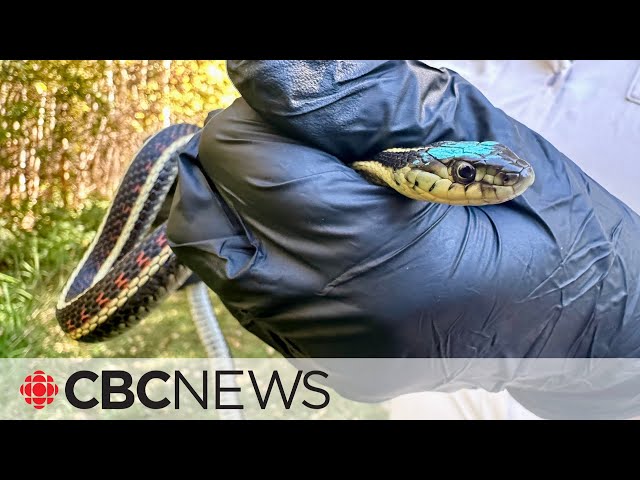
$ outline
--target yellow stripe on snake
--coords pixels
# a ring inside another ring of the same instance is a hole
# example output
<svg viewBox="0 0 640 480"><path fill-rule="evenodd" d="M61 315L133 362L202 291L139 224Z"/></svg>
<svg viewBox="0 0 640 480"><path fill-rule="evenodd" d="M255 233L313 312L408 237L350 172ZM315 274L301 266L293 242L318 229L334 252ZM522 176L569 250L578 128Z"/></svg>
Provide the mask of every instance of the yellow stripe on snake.
<svg viewBox="0 0 640 480"><path fill-rule="evenodd" d="M177 175L177 154L199 129L196 125L180 124L165 128L147 140L135 156L95 237L61 293L56 310L56 316L62 329L73 339L89 342L104 340L124 331L141 320L160 301L183 284L192 273L179 262L168 245L165 223L153 228L158 213ZM476 142L443 141L420 147L387 149L367 160L354 162L351 167L372 183L390 187L410 199L460 206L480 206L504 203L523 193L535 181L532 167L505 146L492 141Z"/></svg>

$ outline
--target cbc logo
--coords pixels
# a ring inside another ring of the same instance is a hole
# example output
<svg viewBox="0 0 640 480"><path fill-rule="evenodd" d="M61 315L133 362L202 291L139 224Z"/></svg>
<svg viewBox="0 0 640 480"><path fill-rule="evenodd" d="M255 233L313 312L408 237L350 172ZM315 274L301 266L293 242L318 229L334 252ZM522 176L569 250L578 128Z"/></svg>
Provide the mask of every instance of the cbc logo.
<svg viewBox="0 0 640 480"><path fill-rule="evenodd" d="M59 390L53 379L50 375L46 375L43 371L37 370L32 375L28 375L20 387L20 392L27 404L31 405L36 409L42 409L47 405L52 403Z"/></svg>

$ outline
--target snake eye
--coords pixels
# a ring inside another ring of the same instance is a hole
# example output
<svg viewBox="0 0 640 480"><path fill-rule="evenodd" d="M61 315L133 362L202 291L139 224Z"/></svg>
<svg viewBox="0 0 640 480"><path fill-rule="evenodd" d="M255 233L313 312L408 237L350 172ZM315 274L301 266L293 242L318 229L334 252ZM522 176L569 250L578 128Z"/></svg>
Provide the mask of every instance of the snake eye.
<svg viewBox="0 0 640 480"><path fill-rule="evenodd" d="M460 161L456 166L454 172L456 181L463 184L468 184L472 182L475 178L476 174L476 168L472 165L466 162Z"/></svg>

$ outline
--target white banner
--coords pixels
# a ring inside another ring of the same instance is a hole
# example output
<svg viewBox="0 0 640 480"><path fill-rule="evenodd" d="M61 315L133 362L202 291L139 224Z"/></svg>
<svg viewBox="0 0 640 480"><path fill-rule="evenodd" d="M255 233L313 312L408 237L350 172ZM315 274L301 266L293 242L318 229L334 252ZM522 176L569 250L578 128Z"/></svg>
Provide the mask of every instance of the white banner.
<svg viewBox="0 0 640 480"><path fill-rule="evenodd" d="M509 391L528 408L543 418L629 418L640 415L640 360L614 359L309 359L234 359L231 365L225 360L159 358L155 359L66 359L29 358L25 359L0 359L0 419L374 419L389 419L389 401L399 395L417 392L453 392L463 389L481 388L491 392Z"/></svg>

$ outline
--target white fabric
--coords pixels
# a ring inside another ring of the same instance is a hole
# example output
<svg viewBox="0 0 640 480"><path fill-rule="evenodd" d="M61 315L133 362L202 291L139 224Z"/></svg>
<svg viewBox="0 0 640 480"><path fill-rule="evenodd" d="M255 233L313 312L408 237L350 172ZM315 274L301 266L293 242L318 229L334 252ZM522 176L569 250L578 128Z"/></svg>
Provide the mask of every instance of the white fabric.
<svg viewBox="0 0 640 480"><path fill-rule="evenodd" d="M430 66L454 70L477 87L492 103L512 117L539 133L577 164L588 175L638 213L640 213L640 61L614 60L423 60ZM406 395L391 401L390 416L394 419L539 419L535 415L524 408L506 392L492 393L477 389L446 393L435 392Z"/></svg>
<svg viewBox="0 0 640 480"><path fill-rule="evenodd" d="M390 419L395 420L456 420L499 419L535 420L539 418L524 408L509 395L507 391L495 393L490 393L483 390L475 390L465 389L450 393L436 392L408 394L396 398L391 402Z"/></svg>

